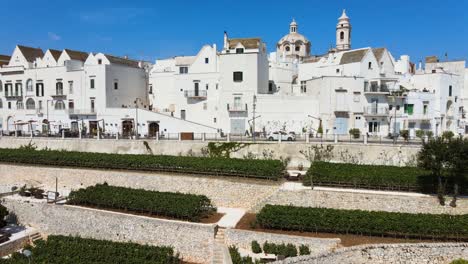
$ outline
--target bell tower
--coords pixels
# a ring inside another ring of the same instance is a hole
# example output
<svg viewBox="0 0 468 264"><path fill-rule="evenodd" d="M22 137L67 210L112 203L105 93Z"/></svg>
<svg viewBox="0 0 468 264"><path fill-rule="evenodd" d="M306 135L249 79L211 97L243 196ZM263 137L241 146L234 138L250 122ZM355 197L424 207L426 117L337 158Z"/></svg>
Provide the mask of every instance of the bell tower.
<svg viewBox="0 0 468 264"><path fill-rule="evenodd" d="M349 18L346 14L346 10L343 10L342 16L338 19L338 23L336 29L336 49L339 51L351 50L351 33L352 29Z"/></svg>

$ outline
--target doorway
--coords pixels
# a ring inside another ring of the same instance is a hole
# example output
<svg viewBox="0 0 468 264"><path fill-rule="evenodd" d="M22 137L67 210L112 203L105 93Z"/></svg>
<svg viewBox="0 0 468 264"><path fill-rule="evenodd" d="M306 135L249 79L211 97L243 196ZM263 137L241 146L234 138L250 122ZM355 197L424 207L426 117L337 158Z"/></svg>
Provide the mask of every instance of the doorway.
<svg viewBox="0 0 468 264"><path fill-rule="evenodd" d="M148 136L151 137L156 137L156 133L160 132L159 131L159 124L156 122L151 122L150 124L149 122L149 127Z"/></svg>
<svg viewBox="0 0 468 264"><path fill-rule="evenodd" d="M97 136L98 125L98 121L89 121L89 131L92 136Z"/></svg>
<svg viewBox="0 0 468 264"><path fill-rule="evenodd" d="M131 136L133 133L133 121L131 120L126 120L122 122L122 136L127 138Z"/></svg>

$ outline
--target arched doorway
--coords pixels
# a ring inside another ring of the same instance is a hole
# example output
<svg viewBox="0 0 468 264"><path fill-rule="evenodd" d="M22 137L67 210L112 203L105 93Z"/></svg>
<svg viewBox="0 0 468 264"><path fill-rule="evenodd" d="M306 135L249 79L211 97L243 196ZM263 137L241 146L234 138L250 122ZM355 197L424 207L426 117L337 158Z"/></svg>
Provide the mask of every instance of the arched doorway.
<svg viewBox="0 0 468 264"><path fill-rule="evenodd" d="M49 121L46 119L45 118L42 122L42 133L44 134L48 134L49 128Z"/></svg>
<svg viewBox="0 0 468 264"><path fill-rule="evenodd" d="M13 117L9 116L11 117L8 117L7 122L7 129L9 133L14 132L15 130L15 126L14 122Z"/></svg>
<svg viewBox="0 0 468 264"><path fill-rule="evenodd" d="M133 133L133 121L131 120L126 120L122 121L122 136L125 137L130 137Z"/></svg>
<svg viewBox="0 0 468 264"><path fill-rule="evenodd" d="M148 135L150 137L156 137L156 133L160 132L159 131L159 124L156 122L151 122L150 124L149 122Z"/></svg>

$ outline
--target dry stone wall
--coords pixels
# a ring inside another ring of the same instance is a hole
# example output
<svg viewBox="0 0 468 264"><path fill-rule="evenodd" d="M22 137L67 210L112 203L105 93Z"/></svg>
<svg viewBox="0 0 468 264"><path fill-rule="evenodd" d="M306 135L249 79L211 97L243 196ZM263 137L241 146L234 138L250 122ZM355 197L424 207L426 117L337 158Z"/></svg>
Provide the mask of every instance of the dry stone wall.
<svg viewBox="0 0 468 264"><path fill-rule="evenodd" d="M136 243L160 246L172 246L181 256L185 261L200 263L210 263L212 257L216 224L202 224L153 218L85 208L65 205L55 205L31 199L27 200L17 196L11 196L3 199L5 205L10 212L14 212L21 224L30 226L47 235L64 235L79 236L87 238L125 242L131 241Z"/></svg>
<svg viewBox="0 0 468 264"><path fill-rule="evenodd" d="M280 244L286 244L290 243L298 247L303 244L308 245L311 251L311 254L318 254L328 252L333 249L337 248L341 240L339 239L314 238L295 236L277 234L234 229L227 229L225 232L225 241L228 246L234 245L247 250L251 250L251 242L255 240L261 245L267 241L271 243Z"/></svg>
<svg viewBox="0 0 468 264"><path fill-rule="evenodd" d="M452 261L459 258L468 259L468 243L421 243L419 244L391 244L369 245L359 246L339 249L334 252L319 255L303 256L275 262L273 263L282 264L335 264L339 263L354 264L370 263L375 264L401 263L408 264L448 264Z"/></svg>

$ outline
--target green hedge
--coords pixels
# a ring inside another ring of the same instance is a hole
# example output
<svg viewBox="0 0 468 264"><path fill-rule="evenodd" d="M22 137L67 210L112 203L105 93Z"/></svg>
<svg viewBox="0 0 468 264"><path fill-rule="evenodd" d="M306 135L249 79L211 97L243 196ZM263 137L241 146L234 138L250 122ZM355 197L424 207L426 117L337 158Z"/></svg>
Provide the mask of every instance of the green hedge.
<svg viewBox="0 0 468 264"><path fill-rule="evenodd" d="M468 264L468 260L461 259L458 259L453 261L449 264Z"/></svg>
<svg viewBox="0 0 468 264"><path fill-rule="evenodd" d="M47 241L37 241L35 248L28 248L32 253L32 263L65 264L85 264L94 263L113 264L117 263L136 264L171 264L182 263L171 247L158 247L128 243L123 243L99 240L60 236L49 236ZM0 259L0 264L28 264L28 259L20 253L14 253L11 259Z"/></svg>
<svg viewBox="0 0 468 264"><path fill-rule="evenodd" d="M179 219L194 221L199 221L201 218L209 215L216 211L212 205L210 199L203 195L151 191L140 189L133 189L121 187L110 186L106 184L99 184L97 185L71 192L68 198L68 203L74 205L94 206L106 209L117 209L126 211L171 217Z"/></svg>
<svg viewBox="0 0 468 264"><path fill-rule="evenodd" d="M432 178L430 172L414 167L380 166L382 165L363 165L340 163L318 162L314 162L309 170L303 180L303 184L307 186L311 186L311 177L313 185L322 186L328 186L347 187L373 189L398 190L428 192L434 192L433 187Z"/></svg>
<svg viewBox="0 0 468 264"><path fill-rule="evenodd" d="M9 213L8 212L7 208L6 208L2 205L0 203L0 228L2 228L6 225L5 218Z"/></svg>
<svg viewBox="0 0 468 264"><path fill-rule="evenodd" d="M161 171L185 173L193 173L226 176L238 176L258 178L277 180L281 177L284 170L283 164L278 160L256 160L234 159L219 158L152 155L113 154L99 153L77 152L42 150L20 149L0 149L0 162L13 163L77 167L113 169L156 171Z"/></svg>
<svg viewBox="0 0 468 264"><path fill-rule="evenodd" d="M260 227L270 229L336 233L348 234L346 233L376 236L446 239L464 241L468 241L468 215L445 215L375 212L356 210L343 210L319 208L311 208L288 206L280 206L266 205L257 215L256 222Z"/></svg>

